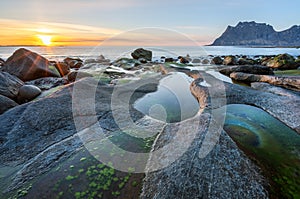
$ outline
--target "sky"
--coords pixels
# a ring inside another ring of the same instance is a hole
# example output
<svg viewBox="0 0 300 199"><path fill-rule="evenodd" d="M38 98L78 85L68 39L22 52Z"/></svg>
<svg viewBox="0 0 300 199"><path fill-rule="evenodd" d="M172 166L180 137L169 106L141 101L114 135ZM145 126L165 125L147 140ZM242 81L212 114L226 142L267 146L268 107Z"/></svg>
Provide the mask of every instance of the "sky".
<svg viewBox="0 0 300 199"><path fill-rule="evenodd" d="M228 25L234 26L240 21L253 21L266 23L272 25L276 31L280 31L288 28L294 25L299 25L300 14L299 9L300 5L300 1L290 0L250 0L175 0L170 1L162 0L50 0L1 0L0 23L1 28L0 35L0 45L72 45L76 46L81 45L99 45L99 43L104 43L108 45L134 45L142 43L145 45L168 45L172 46L187 45L203 45L210 44L223 33Z"/></svg>

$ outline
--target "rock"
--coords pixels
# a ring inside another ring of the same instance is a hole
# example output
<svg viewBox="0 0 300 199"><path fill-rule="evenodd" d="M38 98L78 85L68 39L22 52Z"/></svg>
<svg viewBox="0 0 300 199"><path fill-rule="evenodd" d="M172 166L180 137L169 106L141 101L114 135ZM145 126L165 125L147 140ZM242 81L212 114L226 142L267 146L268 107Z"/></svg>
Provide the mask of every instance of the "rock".
<svg viewBox="0 0 300 199"><path fill-rule="evenodd" d="M4 61L1 57L0 60L0 69L1 67L5 62L5 59Z"/></svg>
<svg viewBox="0 0 300 199"><path fill-rule="evenodd" d="M72 71L72 72L68 74L68 80L71 82L75 82L76 80L78 81L80 79L87 77L93 77L93 75L89 73L80 71Z"/></svg>
<svg viewBox="0 0 300 199"><path fill-rule="evenodd" d="M205 60L202 60L202 64L209 64L211 62L207 59L203 59Z"/></svg>
<svg viewBox="0 0 300 199"><path fill-rule="evenodd" d="M273 70L268 67L264 66L256 65L246 65L242 66L235 66L227 68L222 68L224 69L219 70L220 73L226 75L226 76L230 76L231 73L236 72L240 72L253 74L270 75L274 75Z"/></svg>
<svg viewBox="0 0 300 199"><path fill-rule="evenodd" d="M285 96L267 92L264 92L240 85L223 82L203 72L202 75L206 81L211 85L211 88L214 88L212 93L207 87L201 86L200 83L204 80L198 79L193 82L190 87L192 93L198 100L200 104L203 108L211 108L215 109L224 106L224 103L229 104L243 104L255 106L264 110L287 125L288 126L296 131L300 134L300 130L299 126L300 122L300 109L299 105L300 103L300 99L299 94L297 98L293 97ZM272 78L273 76L269 76Z"/></svg>
<svg viewBox="0 0 300 199"><path fill-rule="evenodd" d="M4 72L0 72L0 95L2 95L14 100L17 96L20 88L21 87L24 85L24 82L17 78L18 77L13 76L8 73Z"/></svg>
<svg viewBox="0 0 300 199"><path fill-rule="evenodd" d="M29 50L22 48L14 52L12 56L8 58L6 62L4 64L1 69L2 71L7 72L18 77L19 78L24 81L28 81L44 77L60 77L60 75L56 68L54 66L50 66L48 60L40 55Z"/></svg>
<svg viewBox="0 0 300 199"><path fill-rule="evenodd" d="M184 64L188 64L190 62L189 58L185 57L180 57L182 56L178 57L180 63Z"/></svg>
<svg viewBox="0 0 300 199"><path fill-rule="evenodd" d="M200 64L201 62L201 60L197 58L196 58L192 60L192 63L195 64Z"/></svg>
<svg viewBox="0 0 300 199"><path fill-rule="evenodd" d="M0 115L7 111L8 110L14 107L18 106L18 104L14 101L5 96L1 95L0 96ZM1 139L0 142L1 144Z"/></svg>
<svg viewBox="0 0 300 199"><path fill-rule="evenodd" d="M174 59L172 58L165 58L165 62L167 63L170 62L174 62Z"/></svg>
<svg viewBox="0 0 300 199"><path fill-rule="evenodd" d="M59 72L62 77L66 75L70 72L70 68L69 65L64 62L56 62L58 63L54 63L56 64L54 65Z"/></svg>
<svg viewBox="0 0 300 199"><path fill-rule="evenodd" d="M230 74L230 78L231 78L238 81L248 82L252 83L253 82L263 82L278 86L297 91L300 91L300 78L287 76L286 77L282 76L278 77L279 76L260 75L248 74L239 72L235 72Z"/></svg>
<svg viewBox="0 0 300 199"><path fill-rule="evenodd" d="M143 58L139 58L138 61L143 64L147 63L147 60Z"/></svg>
<svg viewBox="0 0 300 199"><path fill-rule="evenodd" d="M150 154L147 166L142 191L140 198L144 199L153 198L210 198L214 199L221 198L268 198L267 184L260 173L260 169L243 153L226 133L216 125L209 125L212 117L209 113L203 113L200 115L177 124L167 124L156 140L152 150L158 153ZM212 146L211 151L203 157L205 150ZM154 171L150 171L157 167L161 169Z"/></svg>
<svg viewBox="0 0 300 199"><path fill-rule="evenodd" d="M283 70L294 69L298 68L300 65L299 63L295 62L295 61L294 57L288 54L281 54L267 61L266 66L270 67L271 68Z"/></svg>
<svg viewBox="0 0 300 199"><path fill-rule="evenodd" d="M48 90L52 88L68 84L70 82L67 79L61 78L47 77L49 78L42 78L26 82L26 84L30 85L34 85L38 87L39 89L44 90Z"/></svg>
<svg viewBox="0 0 300 199"><path fill-rule="evenodd" d="M0 115L0 150L1 168L8 165L16 171L13 175L4 175L8 180L3 189L6 193L23 187L25 183L34 181L38 178L63 162L83 146L82 142L91 138L97 129L93 131L94 123L98 128L103 126L105 136L109 136L113 132L121 128L114 121L114 117L125 118L129 117L126 112L128 104L126 100L127 93L135 93L131 97L133 102L147 93L156 91L157 86L141 88L144 81L137 84L121 86L117 92L114 87L99 84L92 78L86 78L64 87L49 96L33 102L24 104ZM143 117L141 113L131 108L130 116L133 121L137 121ZM118 101L117 105L111 106L111 103L112 93ZM151 82L159 82L160 77L150 81ZM114 109L114 115L111 113ZM56 181L54 181L53 186L55 185Z"/></svg>
<svg viewBox="0 0 300 199"><path fill-rule="evenodd" d="M214 57L211 62L211 64L219 65L223 64L223 59L219 56L215 57Z"/></svg>
<svg viewBox="0 0 300 199"><path fill-rule="evenodd" d="M254 65L255 63L256 62L252 59L246 58L241 58L238 60L238 64L241 65Z"/></svg>
<svg viewBox="0 0 300 199"><path fill-rule="evenodd" d="M133 70L137 68L137 67L141 65L141 64L138 60L134 59L125 58L121 58L117 60L111 63L113 64L111 65L122 68L126 70Z"/></svg>
<svg viewBox="0 0 300 199"><path fill-rule="evenodd" d="M22 85L24 86L20 87L18 95L18 102L21 103L25 103L30 101L34 99L41 94L41 90L37 87L33 85Z"/></svg>
<svg viewBox="0 0 300 199"><path fill-rule="evenodd" d="M69 67L74 69L78 69L83 66L83 61L79 58L72 58L68 57L64 59L64 61Z"/></svg>
<svg viewBox="0 0 300 199"><path fill-rule="evenodd" d="M226 56L223 61L223 65L237 65L237 60L235 56Z"/></svg>
<svg viewBox="0 0 300 199"><path fill-rule="evenodd" d="M265 92L269 92L278 95L282 96L286 96L290 98L295 98L295 99L299 98L299 93L286 89L266 83L258 82L253 82L255 83L251 83L251 87L257 90L259 90Z"/></svg>
<svg viewBox="0 0 300 199"><path fill-rule="evenodd" d="M152 51L146 50L142 48L140 48L136 49L132 54L131 52L131 55L133 58L139 60L137 59L143 58L148 61L151 61L152 59Z"/></svg>

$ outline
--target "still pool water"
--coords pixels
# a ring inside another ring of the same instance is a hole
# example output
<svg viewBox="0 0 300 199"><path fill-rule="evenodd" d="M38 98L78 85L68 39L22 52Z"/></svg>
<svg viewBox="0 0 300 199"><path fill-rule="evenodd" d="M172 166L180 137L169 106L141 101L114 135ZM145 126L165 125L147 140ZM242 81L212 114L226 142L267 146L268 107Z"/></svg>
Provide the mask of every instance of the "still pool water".
<svg viewBox="0 0 300 199"><path fill-rule="evenodd" d="M161 121L173 123L174 122L179 122L186 119L190 118L194 116L198 113L199 109L199 105L197 101L190 91L189 87L193 79L189 77L184 73L176 72L162 79L159 83L157 91L146 95L135 102L134 107L143 113Z"/></svg>
<svg viewBox="0 0 300 199"><path fill-rule="evenodd" d="M300 135L275 118L264 111L258 108L246 105L228 105L227 110L224 129L247 155L253 158L256 163L261 167L265 176L270 180L271 188L271 196L282 198L300 198Z"/></svg>

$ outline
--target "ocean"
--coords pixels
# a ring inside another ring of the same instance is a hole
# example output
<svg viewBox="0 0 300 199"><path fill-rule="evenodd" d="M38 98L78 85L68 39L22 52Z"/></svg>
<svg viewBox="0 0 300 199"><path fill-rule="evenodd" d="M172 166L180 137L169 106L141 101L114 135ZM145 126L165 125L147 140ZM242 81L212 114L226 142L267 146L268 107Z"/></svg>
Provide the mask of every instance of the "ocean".
<svg viewBox="0 0 300 199"><path fill-rule="evenodd" d="M143 47L146 49L152 50L154 59L158 59L162 56L171 57L184 56L188 54L194 58L201 58L206 57L210 55L216 56L217 55L246 55L250 56L261 55L275 55L284 53L288 53L294 56L300 56L300 49L292 48L251 48L243 47L221 46L163 46L161 47ZM72 46L66 47L24 47L46 57L51 60L61 60L67 56L83 58L81 59L95 58L100 55L104 55L108 59L114 60L121 57L130 57L130 53L138 47L134 46L80 46L76 47ZM15 46L13 47L0 47L0 58L6 59L16 50L22 46Z"/></svg>

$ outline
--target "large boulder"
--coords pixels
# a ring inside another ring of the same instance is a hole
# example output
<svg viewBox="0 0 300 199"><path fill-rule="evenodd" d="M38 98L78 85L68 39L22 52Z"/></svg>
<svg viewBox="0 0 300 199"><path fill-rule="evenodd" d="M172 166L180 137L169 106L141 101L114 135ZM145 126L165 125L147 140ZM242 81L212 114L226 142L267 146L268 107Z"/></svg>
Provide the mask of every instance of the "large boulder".
<svg viewBox="0 0 300 199"><path fill-rule="evenodd" d="M5 96L1 95L0 96L0 115L7 111L8 110L16 106L18 106L18 104L14 101Z"/></svg>
<svg viewBox="0 0 300 199"><path fill-rule="evenodd" d="M2 67L1 70L9 73L18 77L19 78L24 81L28 81L44 77L59 77L60 75L56 68L54 66L50 66L49 62L47 59L40 55L24 48L21 48L14 52L12 56L9 57Z"/></svg>
<svg viewBox="0 0 300 199"><path fill-rule="evenodd" d="M255 64L255 60L248 58L242 58L238 59L238 64L241 65L254 65Z"/></svg>
<svg viewBox="0 0 300 199"><path fill-rule="evenodd" d="M143 58L147 60L147 61L151 61L152 59L152 51L146 50L142 48L140 48L136 49L133 53L132 51L131 55L133 58L139 60L137 59Z"/></svg>
<svg viewBox="0 0 300 199"><path fill-rule="evenodd" d="M234 56L226 56L223 61L223 65L237 65L237 58Z"/></svg>
<svg viewBox="0 0 300 199"><path fill-rule="evenodd" d="M297 69L300 65L300 63L298 63L296 62L294 57L288 54L281 54L267 61L266 65L271 68L278 69L286 70L289 69Z"/></svg>
<svg viewBox="0 0 300 199"><path fill-rule="evenodd" d="M37 87L33 85L22 85L24 86L20 87L18 95L18 102L21 103L25 103L30 101L34 99L41 94L41 90Z"/></svg>
<svg viewBox="0 0 300 199"><path fill-rule="evenodd" d="M93 77L93 75L89 73L85 72L77 71L71 71L73 72L69 73L67 77L68 77L68 81L71 82L75 82L76 80L78 81L80 79L87 77Z"/></svg>
<svg viewBox="0 0 300 199"><path fill-rule="evenodd" d="M83 60L82 60L79 58L72 58L68 57L64 59L64 63L66 63L69 67L74 69L78 69L83 66Z"/></svg>
<svg viewBox="0 0 300 199"><path fill-rule="evenodd" d="M273 70L270 68L265 66L255 65L245 65L243 66L235 66L227 68L222 68L224 69L219 70L219 72L227 76L234 72L240 72L252 74L270 75L274 75Z"/></svg>
<svg viewBox="0 0 300 199"><path fill-rule="evenodd" d="M20 87L24 85L24 82L17 78L18 77L13 76L8 73L4 72L0 72L0 95L2 95L7 97L11 99L15 99L17 97L19 90Z"/></svg>

